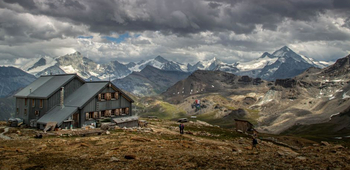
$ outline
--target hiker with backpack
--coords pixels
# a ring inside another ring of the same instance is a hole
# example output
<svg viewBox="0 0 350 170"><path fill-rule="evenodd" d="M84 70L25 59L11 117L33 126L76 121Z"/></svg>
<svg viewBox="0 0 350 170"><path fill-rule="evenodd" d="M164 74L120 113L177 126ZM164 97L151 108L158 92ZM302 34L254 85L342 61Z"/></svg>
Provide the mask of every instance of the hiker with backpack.
<svg viewBox="0 0 350 170"><path fill-rule="evenodd" d="M184 131L184 126L182 122L179 126L180 132L180 134L183 134L184 133L183 129Z"/></svg>

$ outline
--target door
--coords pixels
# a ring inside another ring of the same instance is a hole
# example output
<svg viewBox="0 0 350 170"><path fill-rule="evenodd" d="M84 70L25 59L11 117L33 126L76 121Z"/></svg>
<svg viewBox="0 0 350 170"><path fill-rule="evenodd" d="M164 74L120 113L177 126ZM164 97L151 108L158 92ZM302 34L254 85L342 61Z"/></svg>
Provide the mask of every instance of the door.
<svg viewBox="0 0 350 170"><path fill-rule="evenodd" d="M78 128L79 126L79 113L74 113L73 116L73 124L74 128Z"/></svg>

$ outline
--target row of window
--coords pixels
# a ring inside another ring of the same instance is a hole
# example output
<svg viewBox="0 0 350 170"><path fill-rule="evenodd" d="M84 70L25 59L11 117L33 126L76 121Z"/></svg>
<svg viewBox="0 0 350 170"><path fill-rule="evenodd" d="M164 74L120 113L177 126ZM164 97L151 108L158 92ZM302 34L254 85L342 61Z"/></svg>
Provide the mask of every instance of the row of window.
<svg viewBox="0 0 350 170"><path fill-rule="evenodd" d="M119 108L121 109L105 110L98 112L87 112L86 115L86 120L93 119L98 119L104 117L118 116L123 115L129 115L129 108Z"/></svg>
<svg viewBox="0 0 350 170"><path fill-rule="evenodd" d="M43 100L41 99L39 103L39 107L42 108L43 108ZM32 101L32 107L35 107L35 99L31 99ZM25 106L27 106L28 100L29 99L25 99Z"/></svg>
<svg viewBox="0 0 350 170"><path fill-rule="evenodd" d="M98 100L102 101L103 100L118 100L119 96L119 93L117 92L113 93L102 93L98 95Z"/></svg>
<svg viewBox="0 0 350 170"><path fill-rule="evenodd" d="M37 110L34 112L36 116L39 116L40 113L41 112ZM18 116L19 113L19 108L16 108L16 112ZM27 109L24 109L24 115L27 115Z"/></svg>

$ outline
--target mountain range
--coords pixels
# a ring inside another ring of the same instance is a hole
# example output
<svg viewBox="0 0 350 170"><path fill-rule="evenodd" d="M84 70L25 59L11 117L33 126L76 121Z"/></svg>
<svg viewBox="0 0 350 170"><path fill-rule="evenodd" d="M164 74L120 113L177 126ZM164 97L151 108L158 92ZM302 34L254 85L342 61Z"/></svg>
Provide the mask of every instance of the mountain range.
<svg viewBox="0 0 350 170"><path fill-rule="evenodd" d="M120 79L116 79L111 82L122 89L137 95L144 96L148 96L155 95L159 94L163 92L169 87L181 80L186 78L190 73L186 72L179 71L161 70L148 65L139 72L133 72L129 75L124 78Z"/></svg>
<svg viewBox="0 0 350 170"><path fill-rule="evenodd" d="M297 54L287 47L283 47L273 53L265 53L260 57L253 61L229 64L221 62L215 58L207 61L201 61L192 66L169 61L159 56L151 60L134 63L123 64L116 61L105 64L98 64L83 56L78 52L53 59L44 57L21 68L38 76L42 71L46 75L55 72L71 73L75 72L87 79L104 79L111 76L108 71L119 68L124 69L125 73L114 71L113 78L117 75L124 77L111 81L119 87L134 94L149 95L156 95L162 93L161 97L166 101L185 109L187 114L193 114L203 118L217 122L224 120L229 123L233 118L242 118L247 119L254 123L259 131L270 133L279 133L290 130L288 133L301 133L299 129L310 129L311 124L325 124L331 129L330 133L335 133L339 134L345 132L350 135L350 128L343 118L349 119L350 91L350 55L340 59L330 66L325 67L327 63L314 61L306 57ZM1 86L11 86L15 83L21 83L22 87L34 80L34 76L14 67L1 67L1 82L10 83ZM190 107L195 99L200 99L206 106L206 110L198 113ZM16 89L9 89L6 96ZM132 73L126 74L127 70Z"/></svg>
<svg viewBox="0 0 350 170"><path fill-rule="evenodd" d="M6 120L12 116L10 115L15 113L15 99L10 95L12 95L20 89L24 88L35 80L36 80L36 77L17 68L13 67L0 67L0 120Z"/></svg>
<svg viewBox="0 0 350 170"><path fill-rule="evenodd" d="M315 61L310 58L297 54L286 46L285 46L271 54L267 52L263 53L261 57L251 61L245 62L225 63L215 58L210 60L200 61L193 65L171 61L159 56L149 60L143 60L139 62L121 63L117 61L112 61L103 64L99 64L88 58L84 57L81 53L77 52L54 58L48 57L44 57L32 60L19 68L37 77L41 75L71 73L76 73L85 79L90 80L111 80L124 78L133 72L139 72L148 65L149 65L161 70L187 72L191 73L197 70L218 70L239 75L247 75L254 78L258 77L267 80L274 80L280 78L287 78L296 76L310 67L315 67L322 68L331 64L327 62Z"/></svg>
<svg viewBox="0 0 350 170"><path fill-rule="evenodd" d="M185 79L168 88L162 95L164 100L173 104L180 105L190 115L197 115L198 118L208 119L209 122L216 123L226 121L234 121L233 118L241 118L255 122L255 126L260 132L271 133L280 133L284 131L287 134L301 134L306 135L309 133L315 134L324 132L328 135L332 134L341 135L350 135L350 126L348 122L343 120L349 120L350 100L350 55L337 60L334 64L322 69L311 67L300 74L292 78L280 79L275 79L275 81L267 81L260 78L254 78L247 76L242 76L220 71L213 71L197 70ZM207 109L201 113L191 109L191 105L195 98L203 101ZM237 115L239 109L245 110L244 114Z"/></svg>
<svg viewBox="0 0 350 170"><path fill-rule="evenodd" d="M24 88L35 80L36 80L36 77L23 71L20 69L13 67L0 67L0 97L5 97L13 93L19 89Z"/></svg>

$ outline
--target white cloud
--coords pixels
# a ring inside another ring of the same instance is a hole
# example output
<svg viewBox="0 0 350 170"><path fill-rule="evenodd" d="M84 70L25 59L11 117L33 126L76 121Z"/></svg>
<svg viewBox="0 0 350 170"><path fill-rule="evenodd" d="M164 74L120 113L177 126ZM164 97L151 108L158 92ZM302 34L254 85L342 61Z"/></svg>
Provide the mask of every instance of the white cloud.
<svg viewBox="0 0 350 170"><path fill-rule="evenodd" d="M311 2L280 2L276 5L260 1L255 5L253 1L221 2L196 0L192 1L142 1L136 0L119 2L105 1L53 1L40 0L26 1L26 3L36 2L30 6L25 6L23 1L10 1L14 3L6 3L0 0L0 43L0 59L30 58L47 55L52 56L58 56L77 51L98 62L106 62L112 60L117 60L121 62L137 61L152 58L160 55L173 61L194 63L200 60L210 59L214 57L226 62L244 61L258 58L264 51L271 52L285 45L289 46L295 51L318 60L335 60L348 54L350 47L350 29L346 25L348 21L348 16L346 10L332 10L328 2L317 4ZM131 36L120 43L113 42L106 40L105 36L117 37L127 32ZM80 36L92 36L92 39L77 38ZM298 6L293 3L301 4L300 11L294 11Z"/></svg>

